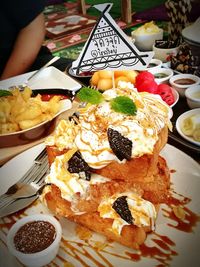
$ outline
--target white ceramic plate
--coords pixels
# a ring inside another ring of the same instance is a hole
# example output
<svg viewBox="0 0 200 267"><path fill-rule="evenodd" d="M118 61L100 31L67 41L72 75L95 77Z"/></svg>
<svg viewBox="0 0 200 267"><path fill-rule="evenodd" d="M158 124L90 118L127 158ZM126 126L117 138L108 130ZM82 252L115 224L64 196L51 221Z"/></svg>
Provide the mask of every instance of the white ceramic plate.
<svg viewBox="0 0 200 267"><path fill-rule="evenodd" d="M200 260L198 247L200 246L200 223L193 227L191 232L184 232L176 228L176 222L172 219L166 217L166 211L170 209L167 205L162 205L159 214L156 226L156 234L153 233L149 235L145 243L146 246L158 248L163 254L160 262L156 257L152 258L144 255L140 260L132 260L140 257L135 251L115 243L109 243L101 236L97 234L93 234L88 241L81 240L75 233L75 224L65 219L61 219L61 223L63 228L63 237L58 255L49 266L66 266L67 261L77 267L86 266L98 267L101 266L112 267L116 266L133 267L156 267L154 266L186 267L190 266L195 267L200 266ZM172 146L167 144L161 153L166 160L171 171L172 190L181 195L187 197L192 200L186 206L188 209L188 217L191 218L193 214L200 214L200 200L199 196L200 180L200 165L181 151ZM1 195L13 183L17 181L30 166L35 156L43 149L44 145L40 144L24 152L13 159L3 166L1 170L0 181L1 186L0 191ZM38 201L21 213L21 214L0 219L0 266L12 267L17 266L22 266L14 257L9 254L6 245L6 237L10 223L15 221L24 216L39 213L49 213L49 211ZM161 250L159 246L159 236L165 236L166 239ZM97 250L100 243L105 245L102 250ZM184 224L190 228L189 222L186 220ZM172 257L168 261L165 259ZM170 255L174 253L178 255Z"/></svg>
<svg viewBox="0 0 200 267"><path fill-rule="evenodd" d="M200 44L200 16L193 24L188 26L182 30L182 33L183 37L191 41L192 42L196 42L194 43Z"/></svg>
<svg viewBox="0 0 200 267"><path fill-rule="evenodd" d="M188 136L187 136L182 132L181 127L182 124L184 119L185 119L191 116L196 114L200 114L200 108L195 108L197 109L193 109L188 111L184 113L179 116L176 122L176 128L178 132L183 138L192 143L198 146L200 146L200 142L194 140L192 137Z"/></svg>
<svg viewBox="0 0 200 267"><path fill-rule="evenodd" d="M51 66L42 70L34 77L30 80L27 85L31 87L32 89L36 89L41 88L41 89L48 88L53 88L68 89L74 91L75 91L81 88L81 84L76 81L68 75L63 72L52 66ZM6 89L12 86L22 85L34 72L31 72L17 76L1 81L0 82L0 88L2 89Z"/></svg>

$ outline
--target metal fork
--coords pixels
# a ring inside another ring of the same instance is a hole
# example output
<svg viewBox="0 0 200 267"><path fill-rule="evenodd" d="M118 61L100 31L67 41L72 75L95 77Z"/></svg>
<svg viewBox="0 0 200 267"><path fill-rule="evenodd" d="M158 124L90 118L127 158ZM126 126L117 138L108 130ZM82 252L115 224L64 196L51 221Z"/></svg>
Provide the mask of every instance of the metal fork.
<svg viewBox="0 0 200 267"><path fill-rule="evenodd" d="M20 190L25 190L22 188L29 184L33 183L37 185L40 182L39 187L41 184L41 180L45 174L47 174L49 168L48 164L48 160L46 150L44 149L37 157L35 160L35 163L25 174L18 182L10 187L5 194L0 197L0 209L8 205L14 199L20 195L20 191L23 192Z"/></svg>
<svg viewBox="0 0 200 267"><path fill-rule="evenodd" d="M51 183L45 183L44 177L45 179L46 175L46 172L42 178L41 176L41 181L37 183L39 184L32 183L24 186L22 190L18 190L21 192L18 194L14 195L12 203L13 202L17 200L24 199L26 199L31 198L35 196L40 196L42 193L44 188L47 186L51 185ZM9 202L8 206L10 204Z"/></svg>
<svg viewBox="0 0 200 267"><path fill-rule="evenodd" d="M39 195L42 190L46 184L45 183L45 178L48 172L48 165L47 168L42 171L37 181L32 182L29 184L24 185L21 189L18 190L16 194L12 195L5 199L0 208L0 210L4 209L8 206L14 202L19 199L23 199L28 198Z"/></svg>

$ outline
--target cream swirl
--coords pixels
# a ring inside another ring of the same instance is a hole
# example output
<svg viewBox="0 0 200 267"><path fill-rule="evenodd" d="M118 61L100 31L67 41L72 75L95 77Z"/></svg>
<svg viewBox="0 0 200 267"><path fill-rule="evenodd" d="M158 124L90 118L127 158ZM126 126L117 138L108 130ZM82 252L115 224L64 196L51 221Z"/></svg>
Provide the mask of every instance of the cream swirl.
<svg viewBox="0 0 200 267"><path fill-rule="evenodd" d="M58 125L58 129L54 137L47 139L47 144L56 145L59 149L76 147L80 151L83 158L88 164L90 167L98 169L107 165L113 161L117 161L121 163L116 156L113 152L110 146L107 134L108 128L118 131L122 135L132 141L132 158L141 156L145 154L152 154L154 149L155 144L158 140L160 131L166 126L170 127L170 122L169 118L170 108L160 97L160 96L147 93L139 93L131 88L123 86L123 89L111 89L104 92L103 94L105 101L97 105L88 105L86 108L80 109L80 113L78 125L68 122L66 123L62 122ZM123 96L121 95L127 96L134 101L137 108L137 112L136 115L127 115L113 111L110 105L110 101L117 96Z"/></svg>
<svg viewBox="0 0 200 267"><path fill-rule="evenodd" d="M55 185L60 188L62 198L67 200L71 202L72 207L71 205L72 210L76 213L78 212L75 207L76 207L77 195L83 198L88 198L90 197L86 194L89 192L90 186L95 184L104 183L111 180L109 179L93 173L90 180L90 181L85 180L80 178L78 173L70 173L67 168L68 168L68 161L69 159L75 151L75 149L73 149L62 155L56 157L54 162L52 164L50 170L50 172L45 179L46 184L47 183L51 183Z"/></svg>
<svg viewBox="0 0 200 267"><path fill-rule="evenodd" d="M131 225L130 224L120 217L120 215L112 208L114 201L118 198L122 196L126 196L126 198L127 204L133 219L133 224L139 227L148 226L150 226L152 230L154 229L156 217L157 215L156 210L153 204L149 201L145 200L138 195L134 193L130 192L125 192L120 194L116 194L109 198L102 200L102 201L98 207L98 211L101 217L104 218L108 218L113 219L112 229L116 234L120 235L120 234L122 230L123 226L127 225Z"/></svg>
<svg viewBox="0 0 200 267"><path fill-rule="evenodd" d="M103 94L106 100L98 105L92 105L87 109L80 113L79 122L79 130L77 135L75 138L75 144L80 151L85 161L88 163L90 167L98 169L105 166L114 160L119 162L118 158L114 154L110 147L107 135L108 127L116 130L125 137L132 141L132 158L141 156L144 154L149 154L153 153L154 146L158 138L159 133L166 124L169 124L169 118L168 116L170 108L163 102L159 96L155 96L148 93L143 93L141 94L133 90L128 89L124 90L116 89L107 90L104 94ZM127 95L136 103L137 109L137 114L134 116L127 115L113 111L108 100L120 95Z"/></svg>

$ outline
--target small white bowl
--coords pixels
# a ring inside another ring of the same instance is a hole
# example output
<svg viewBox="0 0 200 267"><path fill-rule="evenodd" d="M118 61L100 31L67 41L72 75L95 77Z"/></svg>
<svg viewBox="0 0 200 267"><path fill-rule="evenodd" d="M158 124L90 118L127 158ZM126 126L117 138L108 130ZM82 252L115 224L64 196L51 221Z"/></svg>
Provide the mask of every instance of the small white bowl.
<svg viewBox="0 0 200 267"><path fill-rule="evenodd" d="M151 51L156 40L160 40L163 39L163 29L158 29L160 30L156 33L149 33L143 34L145 33L139 34L137 34L137 31L133 31L131 32L132 40L138 49L142 51Z"/></svg>
<svg viewBox="0 0 200 267"><path fill-rule="evenodd" d="M200 114L200 108L195 108L197 109L193 109L186 112L180 115L176 121L176 128L179 134L186 140L198 146L200 146L200 142L199 142L195 140L190 136L187 136L183 133L182 128L183 121L187 118L196 114Z"/></svg>
<svg viewBox="0 0 200 267"><path fill-rule="evenodd" d="M196 85L198 85L200 82L200 78L198 76L190 74L179 74L172 76L169 80L169 82L174 89L177 90L181 97L185 97L185 90L190 87ZM190 84L188 84L188 82L189 80L191 80L194 82ZM182 80L182 83L177 83L178 80Z"/></svg>
<svg viewBox="0 0 200 267"><path fill-rule="evenodd" d="M171 105L170 106L171 108L174 107L179 100L179 93L173 88L172 87L172 91L174 98L174 103Z"/></svg>
<svg viewBox="0 0 200 267"><path fill-rule="evenodd" d="M154 58L159 59L163 62L165 62L169 61L170 56L176 56L179 50L179 47L171 48L159 48L154 45L153 44Z"/></svg>
<svg viewBox="0 0 200 267"><path fill-rule="evenodd" d="M145 70L149 71L153 70L157 68L161 68L162 64L162 61L158 59L153 58L153 60L152 58L148 66Z"/></svg>
<svg viewBox="0 0 200 267"><path fill-rule="evenodd" d="M36 215L31 215L23 218L16 222L11 228L8 233L7 240L7 245L9 250L11 254L18 258L19 261L26 266L34 267L38 267L46 265L50 263L56 256L57 255L62 235L62 229L60 224L57 219L50 215L40 214L34 214ZM14 237L18 230L25 224L34 221L43 221L48 222L54 226L56 232L56 236L54 240L50 245L50 246L43 250L39 252L33 253L29 253L29 254L18 251L15 247L14 241Z"/></svg>
<svg viewBox="0 0 200 267"><path fill-rule="evenodd" d="M163 83L167 83L169 80L173 75L173 71L172 69L162 68L156 68L148 70L150 72L154 75L155 79L155 80L158 84Z"/></svg>
<svg viewBox="0 0 200 267"><path fill-rule="evenodd" d="M196 85L192 86L187 89L186 88L185 94L188 106L192 109L196 108L200 108L200 85Z"/></svg>

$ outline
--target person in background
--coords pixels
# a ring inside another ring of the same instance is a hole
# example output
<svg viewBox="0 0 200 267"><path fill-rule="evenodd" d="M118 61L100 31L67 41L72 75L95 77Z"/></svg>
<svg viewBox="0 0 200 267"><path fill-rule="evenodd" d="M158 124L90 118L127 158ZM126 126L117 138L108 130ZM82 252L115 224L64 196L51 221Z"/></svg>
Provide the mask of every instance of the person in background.
<svg viewBox="0 0 200 267"><path fill-rule="evenodd" d="M1 5L0 14L0 80L6 79L30 71L38 69L50 60L53 56L48 49L48 48L42 45L45 37L45 21L43 12L46 2L45 0L17 0L19 1L12 0L10 1L2 1ZM52 65L63 71L71 63L71 59L60 59Z"/></svg>

